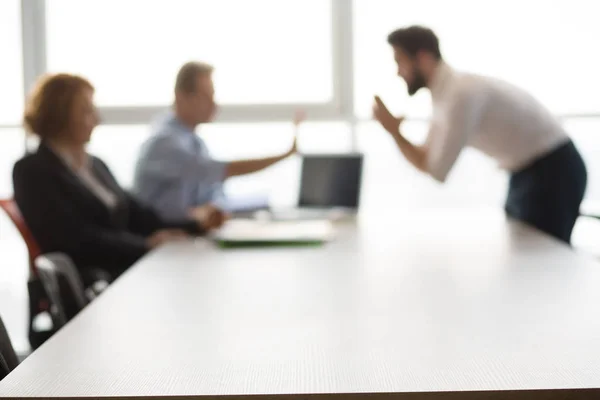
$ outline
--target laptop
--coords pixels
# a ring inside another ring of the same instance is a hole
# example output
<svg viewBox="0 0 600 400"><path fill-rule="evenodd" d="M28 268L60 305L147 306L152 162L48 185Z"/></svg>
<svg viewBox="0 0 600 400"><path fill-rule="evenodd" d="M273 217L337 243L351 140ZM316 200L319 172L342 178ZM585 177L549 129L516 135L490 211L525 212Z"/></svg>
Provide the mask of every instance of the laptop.
<svg viewBox="0 0 600 400"><path fill-rule="evenodd" d="M271 217L277 220L300 220L323 219L336 219L354 215L358 212L360 199L364 158L363 154L357 153L349 153L347 154L333 154L303 155L300 180L300 187L297 207L292 209L271 211Z"/></svg>

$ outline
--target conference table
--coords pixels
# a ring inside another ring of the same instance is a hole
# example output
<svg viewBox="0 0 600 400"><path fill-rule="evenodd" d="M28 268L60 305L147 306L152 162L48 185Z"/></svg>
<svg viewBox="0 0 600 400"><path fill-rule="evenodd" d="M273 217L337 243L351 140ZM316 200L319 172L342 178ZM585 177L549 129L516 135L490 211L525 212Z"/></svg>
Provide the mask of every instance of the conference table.
<svg viewBox="0 0 600 400"><path fill-rule="evenodd" d="M599 399L600 391L600 265L595 260L499 213L482 210L449 211L422 210L337 223L335 240L320 247L220 249L207 238L171 244L150 253L0 383L0 398L206 398L309 399L313 398L386 399Z"/></svg>

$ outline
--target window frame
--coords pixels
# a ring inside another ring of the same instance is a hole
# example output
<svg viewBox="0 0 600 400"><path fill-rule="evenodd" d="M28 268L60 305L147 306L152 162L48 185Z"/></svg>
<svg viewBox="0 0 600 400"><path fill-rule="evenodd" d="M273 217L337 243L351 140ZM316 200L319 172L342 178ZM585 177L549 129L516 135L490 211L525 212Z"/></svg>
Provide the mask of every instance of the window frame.
<svg viewBox="0 0 600 400"><path fill-rule="evenodd" d="M354 111L352 82L353 76L351 65L352 55L352 31L351 26L352 18L352 2L347 0L330 0L332 8L331 22L332 56L332 71L333 97L331 101L323 103L253 104L231 105L222 105L216 122L248 122L289 120L295 110L304 109L311 119L322 120L351 119ZM52 3L47 0L21 0L23 21L23 33L24 77L26 94L37 76L47 72L46 10ZM141 124L148 123L152 117L170 105L166 104L162 106L103 106L98 109L104 124Z"/></svg>
<svg viewBox="0 0 600 400"><path fill-rule="evenodd" d="M17 41L21 41L21 55L23 55L24 50L25 46L24 44L23 29L24 31L23 25L25 20L22 13L22 4L24 0L21 0L14 3L17 7L18 18L20 18L19 23L21 24L20 29L17 29L18 35L19 35ZM0 119L0 129L11 129L19 126L18 123L13 122L10 117L8 120ZM20 68L22 73L24 70L24 59L20 59ZM27 92L23 86L22 100L24 102ZM21 77L23 85L25 81L25 76L19 76L19 81ZM13 121L19 121L21 116L16 116L18 117ZM17 47L17 53L20 49ZM9 96L11 95L9 92Z"/></svg>
<svg viewBox="0 0 600 400"><path fill-rule="evenodd" d="M370 119L355 116L354 98L355 94L354 85L355 78L354 67L354 18L355 0L330 0L332 5L331 35L333 51L332 55L333 99L325 103L223 105L215 122L234 123L241 122L288 121L296 109L306 110L310 120L321 121L345 121L350 124L353 143L356 149L356 124ZM23 71L24 91L26 95L37 77L47 71L46 20L46 8L51 4L49 0L21 0ZM170 105L158 106L104 106L99 109L103 124L112 125L148 124L155 115ZM558 114L558 119L600 118L600 108L596 113ZM406 120L423 120L423 118L410 118Z"/></svg>

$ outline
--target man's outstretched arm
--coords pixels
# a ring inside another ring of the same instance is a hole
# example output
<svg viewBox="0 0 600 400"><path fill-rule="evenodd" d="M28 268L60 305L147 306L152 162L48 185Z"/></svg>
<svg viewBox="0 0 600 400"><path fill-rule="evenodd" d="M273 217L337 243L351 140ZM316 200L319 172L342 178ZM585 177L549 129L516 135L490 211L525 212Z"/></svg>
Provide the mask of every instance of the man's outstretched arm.
<svg viewBox="0 0 600 400"><path fill-rule="evenodd" d="M277 156L257 159L251 159L234 161L229 163L226 168L226 178L230 177L244 175L261 171L289 157L297 152L296 144L296 140L295 138L291 149L285 153Z"/></svg>

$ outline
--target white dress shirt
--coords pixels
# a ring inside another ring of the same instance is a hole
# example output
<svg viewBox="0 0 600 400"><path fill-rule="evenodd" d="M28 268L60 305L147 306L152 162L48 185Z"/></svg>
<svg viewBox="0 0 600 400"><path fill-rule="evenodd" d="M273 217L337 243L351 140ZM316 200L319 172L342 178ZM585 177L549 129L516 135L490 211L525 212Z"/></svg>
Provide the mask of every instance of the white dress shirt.
<svg viewBox="0 0 600 400"><path fill-rule="evenodd" d="M432 121L425 145L427 152L427 169L433 178L441 182L445 180L461 151L466 146L474 148L496 160L500 168L510 171L516 171L526 166L539 157L554 150L569 140L567 134L558 121L545 107L525 91L500 80L456 71L443 62L439 65L430 87L433 105Z"/></svg>

